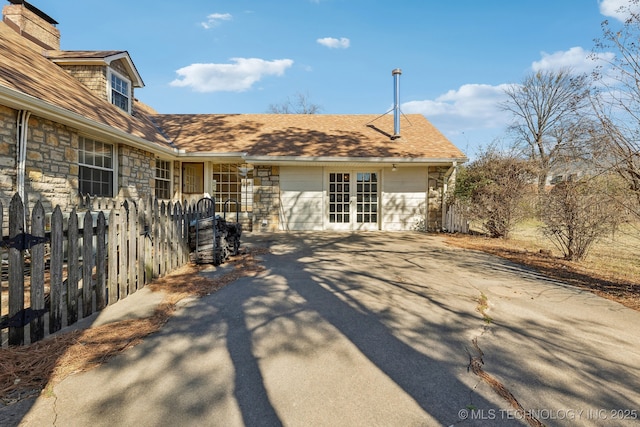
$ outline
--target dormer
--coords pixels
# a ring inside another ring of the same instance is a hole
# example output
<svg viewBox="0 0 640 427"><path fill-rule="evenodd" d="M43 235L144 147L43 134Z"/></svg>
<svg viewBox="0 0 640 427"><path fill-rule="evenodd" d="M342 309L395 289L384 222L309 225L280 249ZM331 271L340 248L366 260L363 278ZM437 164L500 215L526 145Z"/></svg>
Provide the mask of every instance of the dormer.
<svg viewBox="0 0 640 427"><path fill-rule="evenodd" d="M68 72L90 89L98 96L108 101L131 115L134 96L134 88L143 88L144 84L127 51L46 51L45 56Z"/></svg>

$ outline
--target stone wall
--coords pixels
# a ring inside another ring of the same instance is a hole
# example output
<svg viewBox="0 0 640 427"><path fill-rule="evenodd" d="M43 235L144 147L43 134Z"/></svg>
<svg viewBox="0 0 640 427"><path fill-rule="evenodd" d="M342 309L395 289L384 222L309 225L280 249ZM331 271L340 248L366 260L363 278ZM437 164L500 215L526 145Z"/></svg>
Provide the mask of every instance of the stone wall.
<svg viewBox="0 0 640 427"><path fill-rule="evenodd" d="M38 45L38 50L42 48L56 50L60 50L60 31L53 25L31 11L21 4L9 5L4 6L3 11L4 21L24 37Z"/></svg>
<svg viewBox="0 0 640 427"><path fill-rule="evenodd" d="M79 135L77 130L36 116L31 116L29 120L27 151L25 166L25 191L28 196L27 204L31 208L38 199L49 212L58 204L63 211L68 211L79 203L79 180L78 151ZM119 194L126 197L146 197L154 195L155 181L155 156L150 152L123 145L116 148L119 175L117 179ZM0 200L7 209L11 198L18 191L16 167L17 111L0 105Z"/></svg>
<svg viewBox="0 0 640 427"><path fill-rule="evenodd" d="M78 195L78 135L72 129L54 122L31 115L29 125L27 147L27 156L25 166L25 191L29 197L28 203L31 207L36 200L41 200L47 210L59 205L63 209L76 204Z"/></svg>
<svg viewBox="0 0 640 427"><path fill-rule="evenodd" d="M280 172L278 166L256 166L254 168L254 184L253 217L253 229L257 231L279 231L280 189Z"/></svg>
<svg viewBox="0 0 640 427"><path fill-rule="evenodd" d="M443 204L445 195L446 175L449 169L448 167L430 167L428 171L428 198L427 221L427 231L441 231L443 226Z"/></svg>
<svg viewBox="0 0 640 427"><path fill-rule="evenodd" d="M118 195L129 198L146 198L151 196L155 196L155 172L156 164L155 157L152 153L138 149L129 146L121 145L118 150L118 185L119 191Z"/></svg>
<svg viewBox="0 0 640 427"><path fill-rule="evenodd" d="M97 96L109 102L111 101L107 92L107 68L103 66L71 65L62 64L61 68L70 73L72 76L83 84Z"/></svg>
<svg viewBox="0 0 640 427"><path fill-rule="evenodd" d="M58 64L62 68L83 84L98 97L110 102L110 95L107 90L108 86L108 67L97 65L78 65ZM121 60L112 62L111 67L121 75L130 79L126 68L122 65ZM135 96L133 84L132 81L130 85L131 95L131 101Z"/></svg>

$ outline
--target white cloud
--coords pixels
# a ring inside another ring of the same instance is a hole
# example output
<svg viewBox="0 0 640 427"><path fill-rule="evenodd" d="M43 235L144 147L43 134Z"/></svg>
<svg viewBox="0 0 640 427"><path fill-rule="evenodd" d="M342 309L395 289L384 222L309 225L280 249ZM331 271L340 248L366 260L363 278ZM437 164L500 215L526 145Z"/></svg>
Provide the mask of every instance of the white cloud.
<svg viewBox="0 0 640 427"><path fill-rule="evenodd" d="M581 47L573 47L566 51L558 51L551 54L545 52L541 52L541 60L532 62L532 70L534 71L557 70L563 68L567 68L572 70L577 73L590 73L598 63L590 57L591 52L585 50Z"/></svg>
<svg viewBox="0 0 640 427"><path fill-rule="evenodd" d="M445 134L459 134L467 130L490 129L505 127L509 124L511 118L509 114L501 111L499 104L506 99L504 92L508 85L504 84L496 86L481 84L467 84L462 86L457 90L451 90L433 100L412 101L401 104L401 111L407 114L416 113L422 114L435 124Z"/></svg>
<svg viewBox="0 0 640 427"><path fill-rule="evenodd" d="M171 82L171 86L182 87L189 87L198 92L242 92L249 89L264 77L272 75L279 76L283 75L286 69L292 66L294 60L284 59L269 61L257 58L230 58L231 63L223 64L206 63L208 64L197 63L181 68L176 71L179 77Z"/></svg>
<svg viewBox="0 0 640 427"><path fill-rule="evenodd" d="M321 38L317 39L317 43L318 43L329 48L340 48L347 49L350 45L350 39L343 37L339 39L330 37Z"/></svg>
<svg viewBox="0 0 640 427"><path fill-rule="evenodd" d="M605 16L614 18L619 21L624 22L628 18L629 14L621 11L622 7L626 8L630 11L636 13L640 12L640 4L634 4L629 1L631 0L601 0L599 3L600 13Z"/></svg>
<svg viewBox="0 0 640 427"><path fill-rule="evenodd" d="M232 15L228 13L214 13L207 16L207 20L201 23L201 24L205 29L209 29L215 27L221 23L219 22L232 20Z"/></svg>
<svg viewBox="0 0 640 427"><path fill-rule="evenodd" d="M588 52L580 47L574 47L566 51L560 51L550 54L543 52L541 54L541 60L533 62L531 68L534 72L543 71L556 71L562 69L568 69L577 74L591 74L599 66L603 67L600 71L605 79L599 83L606 83L611 81L608 76L610 67L608 65L615 59L615 54L611 52Z"/></svg>

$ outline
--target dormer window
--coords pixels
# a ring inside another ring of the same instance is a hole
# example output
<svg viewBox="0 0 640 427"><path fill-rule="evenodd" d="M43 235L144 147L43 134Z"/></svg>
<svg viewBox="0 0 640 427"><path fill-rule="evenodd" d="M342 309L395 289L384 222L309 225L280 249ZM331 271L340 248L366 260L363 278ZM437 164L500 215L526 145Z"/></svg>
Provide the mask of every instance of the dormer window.
<svg viewBox="0 0 640 427"><path fill-rule="evenodd" d="M118 107L127 112L130 113L130 105L131 91L130 89L131 85L129 80L111 70L110 84L111 102Z"/></svg>

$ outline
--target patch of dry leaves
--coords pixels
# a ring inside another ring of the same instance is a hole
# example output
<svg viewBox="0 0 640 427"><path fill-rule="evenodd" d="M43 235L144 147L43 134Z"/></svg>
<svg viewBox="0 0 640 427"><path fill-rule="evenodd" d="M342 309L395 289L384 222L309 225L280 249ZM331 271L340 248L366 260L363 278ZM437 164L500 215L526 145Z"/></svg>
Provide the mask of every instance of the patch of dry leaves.
<svg viewBox="0 0 640 427"><path fill-rule="evenodd" d="M640 284L631 282L627 279L618 278L585 268L578 263L570 262L546 253L533 252L521 249L507 240L499 239L493 239L482 236L455 234L446 238L447 243L457 247L482 251L499 256L515 263L531 267L546 276L592 292L602 297L616 301L630 308L640 311Z"/></svg>
<svg viewBox="0 0 640 427"><path fill-rule="evenodd" d="M148 285L152 291L161 291L165 293L165 297L152 316L146 318L125 320L83 330L64 333L27 346L0 349L0 399L9 404L26 397L40 393L45 387L49 388L69 375L78 372L86 371L98 366L119 353L138 344L147 336L159 330L173 314L179 301L190 296L200 297L214 292L241 277L253 276L263 269L254 256L266 252L266 249L256 248L235 257L229 262L234 268L216 278L207 278L200 274L204 266L187 265Z"/></svg>

